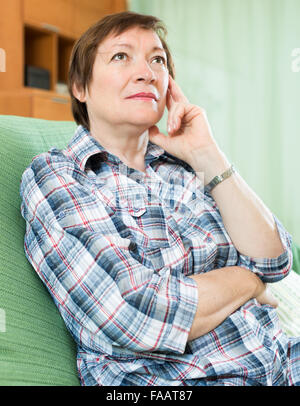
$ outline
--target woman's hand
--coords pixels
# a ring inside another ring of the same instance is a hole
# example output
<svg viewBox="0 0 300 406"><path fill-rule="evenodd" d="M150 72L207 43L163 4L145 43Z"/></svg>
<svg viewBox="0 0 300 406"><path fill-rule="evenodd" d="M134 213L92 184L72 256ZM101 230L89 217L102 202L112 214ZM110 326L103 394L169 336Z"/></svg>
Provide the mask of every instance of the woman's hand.
<svg viewBox="0 0 300 406"><path fill-rule="evenodd" d="M149 137L150 141L158 145L171 154L188 163L192 166L192 155L196 152L202 153L211 148L218 149L216 142L213 137L211 129L207 119L205 111L199 107L190 103L172 77L169 74L169 84L166 101L166 105L169 112L168 117L168 130L169 136L160 133L157 126L152 126L149 130Z"/></svg>
<svg viewBox="0 0 300 406"><path fill-rule="evenodd" d="M256 295L256 300L261 304L266 304L270 305L275 308L278 306L278 302L276 298L275 298L270 290L267 285L266 283L264 289L257 297Z"/></svg>

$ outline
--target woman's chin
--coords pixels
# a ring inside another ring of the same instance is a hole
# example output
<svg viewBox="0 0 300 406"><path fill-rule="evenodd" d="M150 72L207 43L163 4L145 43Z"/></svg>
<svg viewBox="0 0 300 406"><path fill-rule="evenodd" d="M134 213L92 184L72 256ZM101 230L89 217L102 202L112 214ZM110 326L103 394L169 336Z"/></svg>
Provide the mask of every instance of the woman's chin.
<svg viewBox="0 0 300 406"><path fill-rule="evenodd" d="M150 120L145 121L141 120L140 122L138 121L133 122L135 123L131 123L136 126L139 131L145 131L154 126L158 123L159 120L153 121L148 121Z"/></svg>
<svg viewBox="0 0 300 406"><path fill-rule="evenodd" d="M161 118L161 116L156 115L156 116L152 118L148 116L149 117L136 117L133 123L140 127L150 128L151 127L155 125L157 125Z"/></svg>

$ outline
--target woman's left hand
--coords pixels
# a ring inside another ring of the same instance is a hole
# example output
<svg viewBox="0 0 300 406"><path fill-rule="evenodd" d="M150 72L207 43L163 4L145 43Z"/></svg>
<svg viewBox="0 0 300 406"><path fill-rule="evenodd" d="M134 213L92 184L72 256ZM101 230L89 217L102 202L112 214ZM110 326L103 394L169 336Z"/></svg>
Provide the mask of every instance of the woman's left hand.
<svg viewBox="0 0 300 406"><path fill-rule="evenodd" d="M169 86L167 91L166 104L169 112L168 117L168 129L169 137L160 132L157 126L153 126L149 128L149 140L161 147L169 153L186 162L192 166L192 158L195 154L204 153L207 149L214 148L218 149L216 142L213 137L211 129L207 119L206 112L201 108L190 103L180 88L169 74Z"/></svg>

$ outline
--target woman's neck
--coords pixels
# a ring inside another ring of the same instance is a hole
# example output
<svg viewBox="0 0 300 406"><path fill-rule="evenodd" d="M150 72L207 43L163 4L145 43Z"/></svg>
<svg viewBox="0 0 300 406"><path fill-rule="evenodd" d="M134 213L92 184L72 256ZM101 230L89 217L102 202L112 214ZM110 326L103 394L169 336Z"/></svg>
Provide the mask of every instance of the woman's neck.
<svg viewBox="0 0 300 406"><path fill-rule="evenodd" d="M148 142L148 130L145 130L137 132L136 128L130 128L130 132L128 128L117 129L115 126L114 131L109 131L102 126L91 125L90 133L106 150L119 158L123 163L132 168L145 172L145 158Z"/></svg>

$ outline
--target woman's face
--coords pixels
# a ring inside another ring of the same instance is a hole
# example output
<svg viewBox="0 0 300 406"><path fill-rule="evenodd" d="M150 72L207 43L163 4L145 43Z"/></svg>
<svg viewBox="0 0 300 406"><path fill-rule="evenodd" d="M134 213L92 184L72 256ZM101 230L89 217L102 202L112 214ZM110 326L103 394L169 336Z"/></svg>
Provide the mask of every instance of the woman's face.
<svg viewBox="0 0 300 406"><path fill-rule="evenodd" d="M114 126L127 124L136 126L144 131L159 121L163 114L166 102L166 96L169 80L169 73L167 67L166 55L159 38L155 32L138 27L134 27L117 36L109 36L99 45L94 63L92 79L88 90L81 96L80 101L86 102L90 121L92 127L93 122L103 123ZM150 97L133 96L140 93L151 93L156 98Z"/></svg>

